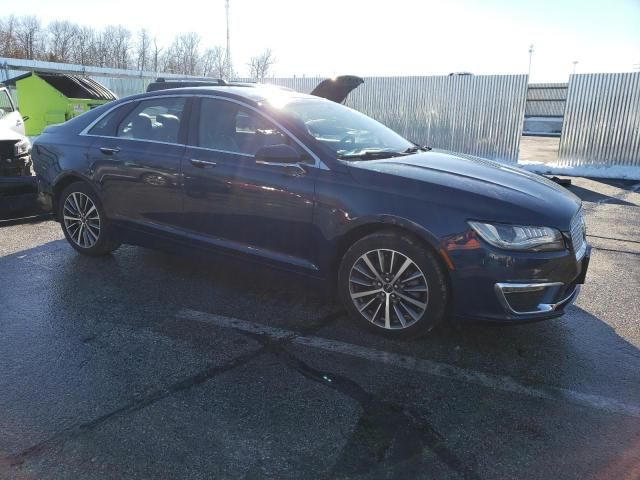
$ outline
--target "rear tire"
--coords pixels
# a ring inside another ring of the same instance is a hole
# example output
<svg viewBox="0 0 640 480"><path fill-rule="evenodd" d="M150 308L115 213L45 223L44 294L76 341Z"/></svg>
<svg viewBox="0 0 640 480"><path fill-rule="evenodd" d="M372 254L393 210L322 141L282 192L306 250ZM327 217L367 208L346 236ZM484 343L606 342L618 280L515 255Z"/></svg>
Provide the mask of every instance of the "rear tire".
<svg viewBox="0 0 640 480"><path fill-rule="evenodd" d="M75 182L64 189L58 200L58 210L57 214L65 237L71 246L77 251L85 255L94 256L106 255L117 249L121 244L110 237L110 224L104 213L101 203L97 195L89 185L81 181Z"/></svg>
<svg viewBox="0 0 640 480"><path fill-rule="evenodd" d="M449 289L443 268L430 248L409 234L393 231L385 231L366 236L352 245L345 254L340 265L338 277L338 291L344 305L353 319L376 333L393 338L417 338L429 332L445 318L449 296Z"/></svg>

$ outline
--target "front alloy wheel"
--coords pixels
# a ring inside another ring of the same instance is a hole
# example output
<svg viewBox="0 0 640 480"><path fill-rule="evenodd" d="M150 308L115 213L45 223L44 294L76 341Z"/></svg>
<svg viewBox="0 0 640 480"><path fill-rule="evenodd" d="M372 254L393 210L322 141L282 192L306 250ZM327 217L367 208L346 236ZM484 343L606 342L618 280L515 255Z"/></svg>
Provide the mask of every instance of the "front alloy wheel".
<svg viewBox="0 0 640 480"><path fill-rule="evenodd" d="M370 322L379 327L387 329L401 329L409 327L417 322L425 313L429 299L429 290L427 280L423 272L413 260L405 255L394 250L382 249L377 249L364 253L354 264L349 275L350 296L358 311Z"/></svg>
<svg viewBox="0 0 640 480"><path fill-rule="evenodd" d="M341 262L338 277L339 295L352 318L378 333L393 337L417 337L428 332L444 319L449 297L449 289L444 270L434 251L427 245L412 235L403 232L390 230L371 234L354 243L346 252Z"/></svg>

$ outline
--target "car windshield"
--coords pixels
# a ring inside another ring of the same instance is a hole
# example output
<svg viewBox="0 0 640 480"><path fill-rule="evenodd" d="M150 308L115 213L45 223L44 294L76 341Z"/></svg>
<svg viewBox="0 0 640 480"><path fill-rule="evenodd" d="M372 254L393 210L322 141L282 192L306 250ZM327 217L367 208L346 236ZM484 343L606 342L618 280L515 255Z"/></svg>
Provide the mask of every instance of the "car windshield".
<svg viewBox="0 0 640 480"><path fill-rule="evenodd" d="M380 123L365 115L342 105L331 101L321 100L296 99L283 106L281 111L293 121L304 124L304 128L314 137L335 152L338 158L347 159L359 159L388 157L408 153L415 145Z"/></svg>

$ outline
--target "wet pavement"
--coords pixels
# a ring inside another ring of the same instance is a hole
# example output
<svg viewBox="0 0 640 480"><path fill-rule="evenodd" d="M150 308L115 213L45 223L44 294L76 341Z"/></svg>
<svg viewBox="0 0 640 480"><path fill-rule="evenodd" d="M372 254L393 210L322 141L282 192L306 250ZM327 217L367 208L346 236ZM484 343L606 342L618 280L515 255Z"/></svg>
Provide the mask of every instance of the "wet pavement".
<svg viewBox="0 0 640 480"><path fill-rule="evenodd" d="M0 225L0 478L32 479L155 478L239 478L612 479L640 479L640 188L631 182L574 179L573 190L585 200L589 239L594 248L588 278L577 303L561 319L512 327L470 325L460 329L446 327L419 341L390 341L359 329L319 289L283 275L233 263L202 261L126 245L106 258L82 258L67 245L57 224L50 220Z"/></svg>

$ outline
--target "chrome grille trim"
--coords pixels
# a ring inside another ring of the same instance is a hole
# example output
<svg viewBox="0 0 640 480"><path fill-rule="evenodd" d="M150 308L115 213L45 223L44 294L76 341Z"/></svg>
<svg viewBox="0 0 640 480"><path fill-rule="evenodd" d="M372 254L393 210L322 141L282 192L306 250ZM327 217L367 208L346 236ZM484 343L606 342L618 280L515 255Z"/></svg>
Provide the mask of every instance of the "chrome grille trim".
<svg viewBox="0 0 640 480"><path fill-rule="evenodd" d="M585 226L582 208L573 218L570 225L571 231L570 230L572 244L576 259L581 259L586 251L587 245L585 236L586 236Z"/></svg>

